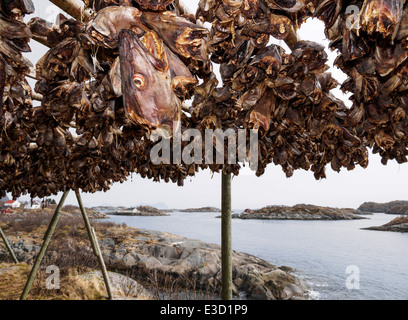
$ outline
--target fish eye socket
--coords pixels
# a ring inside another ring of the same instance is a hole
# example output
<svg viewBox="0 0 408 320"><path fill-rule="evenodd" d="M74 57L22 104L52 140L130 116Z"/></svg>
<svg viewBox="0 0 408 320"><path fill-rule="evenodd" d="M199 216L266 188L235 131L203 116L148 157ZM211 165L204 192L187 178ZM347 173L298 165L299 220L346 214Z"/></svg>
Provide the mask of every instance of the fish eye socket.
<svg viewBox="0 0 408 320"><path fill-rule="evenodd" d="M140 74L136 74L133 78L133 81L137 88L141 88L145 87L146 81L145 83L145 78L144 76Z"/></svg>

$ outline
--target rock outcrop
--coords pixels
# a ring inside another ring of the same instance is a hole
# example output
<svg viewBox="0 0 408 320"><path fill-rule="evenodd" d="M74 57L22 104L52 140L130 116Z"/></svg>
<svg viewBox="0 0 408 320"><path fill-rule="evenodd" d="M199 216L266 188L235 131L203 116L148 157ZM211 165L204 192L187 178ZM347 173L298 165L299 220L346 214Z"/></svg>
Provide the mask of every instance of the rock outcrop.
<svg viewBox="0 0 408 320"><path fill-rule="evenodd" d="M105 219L109 217L104 213L99 211L92 208L85 208L87 214L90 219ZM80 207L71 205L67 205L62 208L62 214L67 214L76 216L80 217L81 215ZM54 212L54 208L47 208L50 212Z"/></svg>
<svg viewBox="0 0 408 320"><path fill-rule="evenodd" d="M390 222L381 226L376 226L364 228L362 229L369 230L383 231L400 232L404 233L408 232L408 217L399 217L394 219Z"/></svg>
<svg viewBox="0 0 408 320"><path fill-rule="evenodd" d="M143 286L133 279L129 277L119 273L109 271L108 274L110 281L111 285L112 293L114 300L150 300L154 298L152 296ZM79 275L80 279L86 282L92 283L93 285L97 286L99 290L103 292L105 289L105 284L103 276L101 271L97 270L95 270Z"/></svg>
<svg viewBox="0 0 408 320"><path fill-rule="evenodd" d="M358 209L362 211L369 212L377 213L398 214L403 215L408 214L408 201L396 200L398 201L393 201L385 203L367 202L363 203Z"/></svg>
<svg viewBox="0 0 408 320"><path fill-rule="evenodd" d="M243 212L239 214L233 214L231 218L246 219L256 219L279 220L343 220L364 219L360 214L367 214L367 213L359 210L344 208L344 209L302 204L299 204L292 207L286 206L269 206L256 210L247 209Z"/></svg>
<svg viewBox="0 0 408 320"><path fill-rule="evenodd" d="M99 243L108 269L114 271L128 275L134 275L135 280L149 290L149 286L154 282L159 283L161 288L167 279L171 279L172 286L176 281L178 287L199 292L213 292L214 297L219 297L221 285L221 246L163 232L132 228L121 225L97 228ZM278 267L264 260L249 254L233 251L233 292L235 296L248 299L306 299L308 294L308 288L305 282L295 276L289 267ZM15 234L8 230L8 238L19 260L28 263L32 263L40 248L41 242L40 237L32 238ZM4 250L0 249L0 257L8 253ZM58 255L58 252L50 252L51 255ZM83 247L82 251L91 249ZM53 238L58 238L57 233Z"/></svg>
<svg viewBox="0 0 408 320"><path fill-rule="evenodd" d="M181 212L220 212L222 211L218 208L212 207L203 207L199 208L191 208L178 210Z"/></svg>
<svg viewBox="0 0 408 320"><path fill-rule="evenodd" d="M190 239L167 233L147 230L139 229L130 242L126 244L119 242L113 238L104 237L100 244L108 265L119 270L133 269L138 274L142 274L148 277L153 273L163 277L170 275L176 278L181 286L186 286L194 283L195 289L202 290L208 290L209 285L220 289L221 277L221 250L220 246L198 240ZM307 285L289 272L287 268L279 268L266 261L251 255L233 251L233 291L236 296L240 295L250 299L289 299L304 298L307 294Z"/></svg>
<svg viewBox="0 0 408 320"><path fill-rule="evenodd" d="M169 214L164 211L151 206L139 206L135 208L123 209L118 209L117 211L113 211L108 213L110 215L115 215L136 216L169 216Z"/></svg>

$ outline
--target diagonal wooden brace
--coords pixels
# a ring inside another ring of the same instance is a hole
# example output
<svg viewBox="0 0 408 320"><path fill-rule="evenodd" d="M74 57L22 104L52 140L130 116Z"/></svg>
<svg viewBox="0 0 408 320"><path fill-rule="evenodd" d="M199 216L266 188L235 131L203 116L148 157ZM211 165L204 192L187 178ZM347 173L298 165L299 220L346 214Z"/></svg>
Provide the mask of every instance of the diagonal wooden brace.
<svg viewBox="0 0 408 320"><path fill-rule="evenodd" d="M12 256L13 260L16 264L19 263L19 262L14 252L5 235L3 231L0 226L0 235L3 240L3 241L5 244L7 249L11 256Z"/></svg>
<svg viewBox="0 0 408 320"><path fill-rule="evenodd" d="M65 191L61 198L61 199L55 210L55 211L44 237L44 241L42 246L37 256L29 276L23 292L20 297L20 300L26 300L32 285L44 256L56 227L59 221L61 213L61 210L70 191Z"/></svg>
<svg viewBox="0 0 408 320"><path fill-rule="evenodd" d="M91 243L94 253L98 260L101 269L109 299L112 300L113 298L110 280L104 260L99 245L95 231L91 225L80 195L78 188L75 192L77 199L81 212Z"/></svg>

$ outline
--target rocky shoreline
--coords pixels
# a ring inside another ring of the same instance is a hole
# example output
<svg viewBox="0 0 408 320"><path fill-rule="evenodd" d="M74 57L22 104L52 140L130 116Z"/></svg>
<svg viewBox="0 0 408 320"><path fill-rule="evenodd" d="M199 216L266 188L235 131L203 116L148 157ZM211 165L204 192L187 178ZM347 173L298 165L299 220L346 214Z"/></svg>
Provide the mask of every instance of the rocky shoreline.
<svg viewBox="0 0 408 320"><path fill-rule="evenodd" d="M214 296L218 295L221 282L221 246L164 232L133 228L122 225L94 221L96 228L100 246L106 263L109 270L125 274L132 274L136 276L135 280L143 285L151 283L153 279L159 282L170 278L175 279L180 287L189 287L189 290L198 290L202 292L209 289L214 290ZM307 284L293 274L293 269L283 266L279 267L252 255L234 251L232 256L233 262L233 293L236 298L247 299L308 299L308 289ZM6 229L9 240L19 260L28 263L33 263L35 257L40 248L42 239L39 235L44 234L45 227L41 225L41 229L29 233L15 232L12 228ZM73 246L72 241L65 234L65 228L61 231L57 231L53 239L58 239ZM79 252L90 251L90 244L81 240ZM86 239L85 230L80 229L74 233L82 239ZM8 254L0 244L0 259ZM56 252L48 252L50 256L59 254Z"/></svg>
<svg viewBox="0 0 408 320"><path fill-rule="evenodd" d="M294 206L269 206L256 210L247 209L243 212L238 214L233 214L231 218L240 219L254 219L277 220L343 220L366 219L360 215L365 215L369 213L359 210L344 208L334 208L317 206L313 205L299 204Z"/></svg>
<svg viewBox="0 0 408 320"><path fill-rule="evenodd" d="M184 212L192 212L190 213L199 212L221 212L221 209L213 207L202 207L200 208L196 208L180 209L177 211Z"/></svg>
<svg viewBox="0 0 408 320"><path fill-rule="evenodd" d="M378 213L395 214L404 215L408 215L408 201L407 201L398 200L389 202L385 203L367 202L366 202L361 205L358 209L362 211Z"/></svg>
<svg viewBox="0 0 408 320"><path fill-rule="evenodd" d="M113 215L134 216L169 216L169 214L164 211L151 206L139 206L135 208L123 209L117 209L116 211L112 211L107 213L109 215Z"/></svg>
<svg viewBox="0 0 408 320"><path fill-rule="evenodd" d="M399 217L394 219L388 223L381 226L375 226L364 228L361 229L368 230L383 231L396 232L407 233L408 231L408 217Z"/></svg>

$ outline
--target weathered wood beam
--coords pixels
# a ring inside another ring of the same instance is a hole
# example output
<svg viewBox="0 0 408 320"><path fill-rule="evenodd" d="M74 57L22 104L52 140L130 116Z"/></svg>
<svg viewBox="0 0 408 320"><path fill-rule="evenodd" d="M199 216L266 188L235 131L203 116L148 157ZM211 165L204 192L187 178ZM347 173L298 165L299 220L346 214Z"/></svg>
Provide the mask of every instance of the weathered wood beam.
<svg viewBox="0 0 408 320"><path fill-rule="evenodd" d="M16 264L19 263L19 262L13 250L1 228L0 226L0 235L3 240L4 243L13 260Z"/></svg>
<svg viewBox="0 0 408 320"><path fill-rule="evenodd" d="M43 95L40 94L33 91L31 95L32 100L40 101L40 103L43 99Z"/></svg>
<svg viewBox="0 0 408 320"><path fill-rule="evenodd" d="M90 20L91 16L91 12L89 9L85 9L85 6L83 2L79 0L50 0L50 2L51 2L57 6L62 10L77 20L86 22L86 21Z"/></svg>
<svg viewBox="0 0 408 320"><path fill-rule="evenodd" d="M61 210L70 191L65 191L62 196L60 201L56 208L53 216L50 222L47 230L44 237L44 241L38 254L35 260L34 264L30 273L26 284L24 288L23 292L20 297L20 300L26 300L38 271L41 263L48 247L55 230L60 218L61 214Z"/></svg>
<svg viewBox="0 0 408 320"><path fill-rule="evenodd" d="M221 247L222 291L222 300L232 300L232 248L231 209L231 175L223 172L222 175L222 196L221 231Z"/></svg>
<svg viewBox="0 0 408 320"><path fill-rule="evenodd" d="M84 207L80 193L77 188L75 191L76 196L81 212L87 231L89 239L90 239L94 254L97 258L101 269L105 284L107 293L108 295L108 299L113 300L112 288L109 276L103 257L102 253L100 249L95 230L91 226L85 207Z"/></svg>

